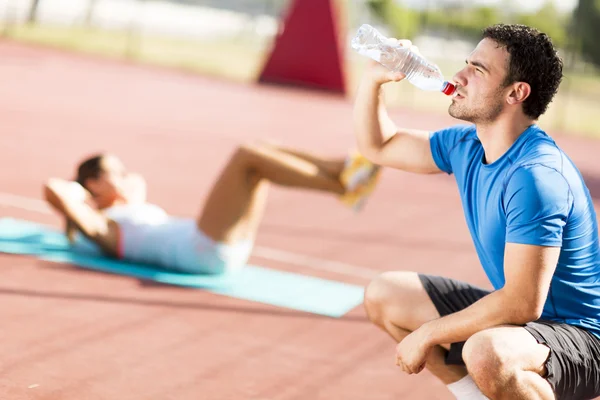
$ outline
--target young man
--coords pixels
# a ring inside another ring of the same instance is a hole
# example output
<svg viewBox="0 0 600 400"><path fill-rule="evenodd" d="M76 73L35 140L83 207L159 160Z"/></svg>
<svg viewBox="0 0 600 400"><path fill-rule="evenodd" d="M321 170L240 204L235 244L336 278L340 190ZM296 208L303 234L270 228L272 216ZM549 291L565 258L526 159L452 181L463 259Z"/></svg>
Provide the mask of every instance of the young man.
<svg viewBox="0 0 600 400"><path fill-rule="evenodd" d="M397 128L388 117L380 99L381 84L402 80L404 76L372 63L363 76L355 102L355 128L359 151L374 163L407 171L429 174L444 172L454 175L459 188L466 220L481 263L495 290L490 292L456 280L402 271L384 273L369 285L365 294L365 305L369 318L399 343L396 349L397 363L406 373L413 374L427 368L447 385L452 393L462 399L555 399L590 399L600 394L600 257L596 216L589 192L577 168L552 139L535 124L555 95L562 78L562 63L548 36L528 27L517 25L497 25L486 29L480 42L467 59L465 67L453 77L458 89L449 108L449 115L472 124L449 127L433 133Z"/></svg>
<svg viewBox="0 0 600 400"><path fill-rule="evenodd" d="M204 208L197 219L172 217L159 207L146 202L146 186L142 177L128 172L121 161L113 155L101 154L87 159L79 165L75 182L54 178L50 179L44 187L45 199L66 219L67 233L76 251L106 255L136 262L149 263L175 270L192 273L220 274L242 268L250 255L266 201L266 190L269 182L284 186L320 191L339 196L341 202L358 209L372 191L379 175L379 168L357 154L348 158L326 159L307 153L266 145L240 146L228 162L207 198Z"/></svg>

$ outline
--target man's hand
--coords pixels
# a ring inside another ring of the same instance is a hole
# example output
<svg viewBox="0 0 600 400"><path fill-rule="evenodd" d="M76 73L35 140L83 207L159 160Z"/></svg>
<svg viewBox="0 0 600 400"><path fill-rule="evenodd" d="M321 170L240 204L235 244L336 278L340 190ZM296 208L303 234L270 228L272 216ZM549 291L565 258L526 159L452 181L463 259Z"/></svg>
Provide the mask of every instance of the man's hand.
<svg viewBox="0 0 600 400"><path fill-rule="evenodd" d="M398 82L404 79L405 75L400 72L395 72L390 70L377 62L373 60L370 60L363 76L363 82L373 83L379 86L389 82Z"/></svg>
<svg viewBox="0 0 600 400"><path fill-rule="evenodd" d="M395 72L390 70L372 59L368 64L363 78L378 85L382 85L389 82L398 82L402 80L407 76L400 72ZM412 45L411 40L400 40L389 38L387 44L392 47L400 46L408 48L415 53L419 53L418 48Z"/></svg>
<svg viewBox="0 0 600 400"><path fill-rule="evenodd" d="M433 347L429 342L428 338L428 334L424 328L419 328L404 338L396 347L396 364L402 368L405 373L412 374L418 374L425 368L426 362Z"/></svg>

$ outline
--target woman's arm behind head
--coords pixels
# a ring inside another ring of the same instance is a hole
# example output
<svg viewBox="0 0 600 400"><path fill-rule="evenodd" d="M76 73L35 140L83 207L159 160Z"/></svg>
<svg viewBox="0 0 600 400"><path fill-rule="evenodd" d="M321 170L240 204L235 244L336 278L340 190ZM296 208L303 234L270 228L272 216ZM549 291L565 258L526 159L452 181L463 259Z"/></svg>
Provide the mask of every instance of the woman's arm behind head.
<svg viewBox="0 0 600 400"><path fill-rule="evenodd" d="M88 238L97 244L110 255L116 255L118 252L118 227L97 209L91 206L88 201L89 195L85 189L75 182L65 180L57 178L51 178L44 186L44 197L49 204L66 219L67 235L73 237L76 229L80 231Z"/></svg>

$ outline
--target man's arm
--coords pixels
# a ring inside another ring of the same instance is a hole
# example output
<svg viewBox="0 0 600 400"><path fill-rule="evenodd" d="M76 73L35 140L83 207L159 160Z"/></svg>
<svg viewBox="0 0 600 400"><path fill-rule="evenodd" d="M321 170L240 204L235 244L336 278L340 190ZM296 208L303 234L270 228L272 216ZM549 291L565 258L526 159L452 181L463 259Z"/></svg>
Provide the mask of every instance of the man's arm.
<svg viewBox="0 0 600 400"><path fill-rule="evenodd" d="M434 160L430 149L429 132L425 131L398 128L389 117L382 100L382 84L392 81L397 82L404 79L404 75L392 72L375 62L371 62L360 83L355 101L354 112L354 128L359 152L375 164L399 169L410 172L424 173L424 174L441 172Z"/></svg>
<svg viewBox="0 0 600 400"><path fill-rule="evenodd" d="M572 209L573 199L568 183L558 170L541 165L531 165L518 168L512 175L506 186L505 194L502 206L506 209L506 241L504 257L504 269L505 283L504 287L485 297L471 306L457 313L426 324L425 328L434 344L456 342L466 340L473 334L487 328L504 324L521 325L537 319L541 316L561 250L563 229Z"/></svg>
<svg viewBox="0 0 600 400"><path fill-rule="evenodd" d="M85 193L76 188L76 183L56 178L51 178L44 186L44 196L47 202L57 211L64 216L67 222L67 235L74 235L73 228L75 227L81 231L85 236L96 243L105 251L113 255L116 253L117 245L117 238L116 231L110 227L109 219L86 203Z"/></svg>
<svg viewBox="0 0 600 400"><path fill-rule="evenodd" d="M520 325L536 320L541 316L560 252L560 247L552 247L507 243L505 250L505 286L481 299L462 311L434 320L422 326L423 333L429 345L447 344L464 341L474 334L485 329L505 324Z"/></svg>

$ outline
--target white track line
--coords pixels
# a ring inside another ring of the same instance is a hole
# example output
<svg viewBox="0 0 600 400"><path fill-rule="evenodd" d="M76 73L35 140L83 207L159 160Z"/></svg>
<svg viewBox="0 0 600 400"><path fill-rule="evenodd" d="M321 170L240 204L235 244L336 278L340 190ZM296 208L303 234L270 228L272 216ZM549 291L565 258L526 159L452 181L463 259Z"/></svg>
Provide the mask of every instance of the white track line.
<svg viewBox="0 0 600 400"><path fill-rule="evenodd" d="M256 246L253 251L253 256L268 260L282 262L287 264L309 268L315 270L331 272L359 278L372 278L378 274L377 270L366 268L345 263L312 257L268 247L262 246ZM38 199L7 193L0 192L0 207L8 207L35 212L48 215L53 213L48 205L43 201Z"/></svg>
<svg viewBox="0 0 600 400"><path fill-rule="evenodd" d="M340 262L322 259L262 246L255 246L252 254L257 257L270 260L284 262L288 264L311 268L312 269L337 273L355 277L366 278L373 278L380 272L367 268Z"/></svg>
<svg viewBox="0 0 600 400"><path fill-rule="evenodd" d="M51 211L48 205L43 201L33 198L25 197L17 195L6 193L0 193L0 206L16 208L24 210L36 212L44 214L51 214Z"/></svg>

